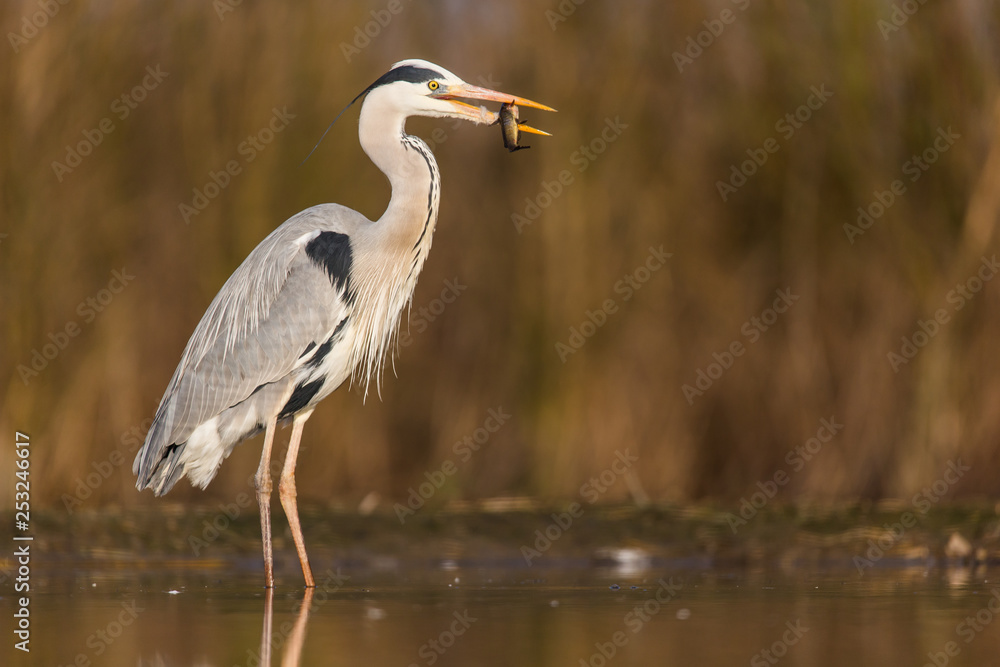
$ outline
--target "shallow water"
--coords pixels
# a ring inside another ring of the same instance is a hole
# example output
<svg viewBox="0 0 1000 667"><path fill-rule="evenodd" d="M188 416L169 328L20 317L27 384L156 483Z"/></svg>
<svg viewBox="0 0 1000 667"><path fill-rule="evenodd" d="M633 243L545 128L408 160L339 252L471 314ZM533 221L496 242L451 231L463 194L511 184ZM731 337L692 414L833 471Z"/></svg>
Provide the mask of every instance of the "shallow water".
<svg viewBox="0 0 1000 667"><path fill-rule="evenodd" d="M816 574L705 570L598 568L553 561L543 569L478 567L473 563L444 563L443 567L402 569L394 565L319 564L315 571L318 587L308 600L298 572L287 563L278 573L278 586L270 603L253 559L240 559L216 569L194 568L182 563L120 565L115 571L79 569L75 562L49 563L34 572L31 654L14 651L9 635L0 653L4 664L59 665L402 665L762 665L924 665L978 665L995 664L1000 654L1000 622L994 624L991 603L1000 611L1000 579L987 576L993 570L892 569ZM0 602L9 611L14 603L6 593Z"/></svg>
<svg viewBox="0 0 1000 667"><path fill-rule="evenodd" d="M607 667L618 665L987 665L1000 663L1000 620L1000 530L994 507L939 507L919 524L888 539L900 508L892 505L814 509L775 508L734 531L726 512L704 507L594 507L559 534L551 529L559 508L512 502L421 513L402 523L390 510L368 514L317 507L303 508L303 524L318 589L307 593L287 527L275 533L276 590L264 592L258 516L248 513L223 521L219 508L163 505L150 510L38 513L30 569L31 654L16 651L9 627L16 604L12 589L16 560L0 552L0 616L5 640L0 645L0 665L85 665L258 667L262 665L557 665ZM13 518L0 516L0 543L14 544Z"/></svg>

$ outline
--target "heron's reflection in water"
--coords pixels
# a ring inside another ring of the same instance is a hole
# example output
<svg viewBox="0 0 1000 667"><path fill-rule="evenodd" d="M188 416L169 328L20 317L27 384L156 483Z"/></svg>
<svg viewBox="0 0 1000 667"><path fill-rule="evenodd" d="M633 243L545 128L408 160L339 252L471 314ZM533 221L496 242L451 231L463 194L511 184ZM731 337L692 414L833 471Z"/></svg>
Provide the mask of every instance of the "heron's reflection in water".
<svg viewBox="0 0 1000 667"><path fill-rule="evenodd" d="M284 650L281 663L282 667L296 667L300 664L301 652L305 637L314 590L313 588L306 588L296 621L284 644ZM275 642L272 635L273 619L273 600L274 588L267 588L265 596L265 604L260 653L260 667L271 667L271 650Z"/></svg>

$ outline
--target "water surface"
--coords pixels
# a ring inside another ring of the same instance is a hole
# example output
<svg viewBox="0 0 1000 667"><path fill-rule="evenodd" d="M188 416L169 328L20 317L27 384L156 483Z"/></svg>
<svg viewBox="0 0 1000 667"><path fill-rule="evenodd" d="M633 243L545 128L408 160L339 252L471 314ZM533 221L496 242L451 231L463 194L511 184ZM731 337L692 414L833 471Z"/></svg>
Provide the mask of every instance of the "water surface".
<svg viewBox="0 0 1000 667"><path fill-rule="evenodd" d="M575 562L549 562L543 569L447 562L432 569L325 562L316 567L317 590L307 600L297 572L288 563L279 571L278 586L269 602L253 560L234 560L217 569L187 568L182 564L85 570L70 562L36 573L44 591L34 593L32 651L27 660L7 643L0 655L14 655L14 664L51 665L344 665L724 665L933 665L992 665L1000 653L1000 624L991 622L1000 605L1000 583L985 570L883 569L823 573L585 566Z"/></svg>

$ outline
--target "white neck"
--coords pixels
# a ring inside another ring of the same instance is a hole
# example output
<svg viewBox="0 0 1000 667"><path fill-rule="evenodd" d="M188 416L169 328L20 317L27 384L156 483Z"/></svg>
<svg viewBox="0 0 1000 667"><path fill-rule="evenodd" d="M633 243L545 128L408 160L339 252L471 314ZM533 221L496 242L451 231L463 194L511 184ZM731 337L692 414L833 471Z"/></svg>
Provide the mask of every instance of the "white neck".
<svg viewBox="0 0 1000 667"><path fill-rule="evenodd" d="M406 136L404 128L406 117L395 105L383 101L377 90L373 91L365 101L360 115L359 137L362 148L372 161L387 177L391 186L391 198L386 210L378 221L379 233L383 240L392 240L404 244L409 241L408 249L413 248L421 234L426 238L433 232L437 214L439 193L439 171L432 153L424 143L415 137ZM428 224L428 212L432 218Z"/></svg>
<svg viewBox="0 0 1000 667"><path fill-rule="evenodd" d="M378 380L384 358L391 346L402 311L411 300L419 273L429 252L436 223L440 193L440 182L437 164L428 146L417 138L404 134L406 116L397 106L374 90L367 97L360 113L359 138L363 150L391 182L391 200L382 216L353 239L356 250L355 276L358 280L357 326L361 345L353 351L355 374L369 382L373 376Z"/></svg>

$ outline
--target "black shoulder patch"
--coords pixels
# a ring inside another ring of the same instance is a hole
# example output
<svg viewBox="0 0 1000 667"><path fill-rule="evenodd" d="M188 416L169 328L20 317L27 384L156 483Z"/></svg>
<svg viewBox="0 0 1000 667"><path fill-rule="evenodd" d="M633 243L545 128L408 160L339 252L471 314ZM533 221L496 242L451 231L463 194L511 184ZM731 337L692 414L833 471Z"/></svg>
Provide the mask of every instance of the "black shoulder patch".
<svg viewBox="0 0 1000 667"><path fill-rule="evenodd" d="M333 286L345 293L351 293L350 277L352 266L352 249L349 237L344 234L328 231L324 231L306 245L306 254L317 266L326 272Z"/></svg>

